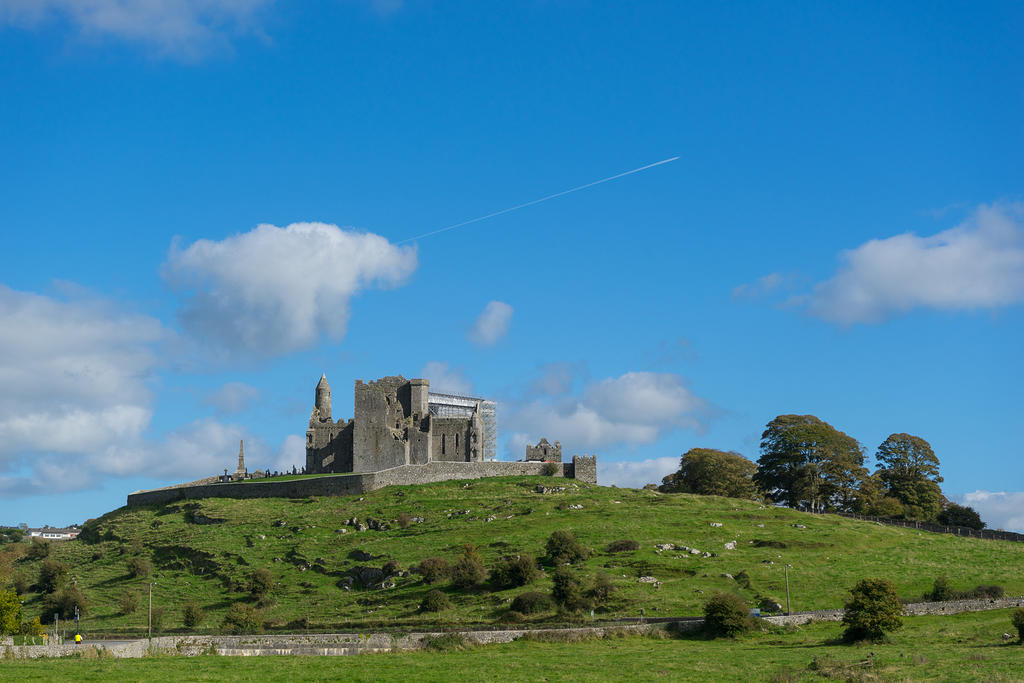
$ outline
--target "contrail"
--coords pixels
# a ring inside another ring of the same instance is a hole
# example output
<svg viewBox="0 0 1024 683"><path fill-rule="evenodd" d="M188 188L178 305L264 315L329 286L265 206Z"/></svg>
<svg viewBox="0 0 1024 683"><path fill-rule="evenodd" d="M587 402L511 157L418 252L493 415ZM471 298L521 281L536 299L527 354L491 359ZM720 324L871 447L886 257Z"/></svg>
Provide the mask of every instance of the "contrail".
<svg viewBox="0 0 1024 683"><path fill-rule="evenodd" d="M675 156L663 160L572 188L485 215L445 227L414 237L394 243L398 245L425 238L471 224L479 222L559 197L585 189L639 172L678 160L680 156Z"/></svg>

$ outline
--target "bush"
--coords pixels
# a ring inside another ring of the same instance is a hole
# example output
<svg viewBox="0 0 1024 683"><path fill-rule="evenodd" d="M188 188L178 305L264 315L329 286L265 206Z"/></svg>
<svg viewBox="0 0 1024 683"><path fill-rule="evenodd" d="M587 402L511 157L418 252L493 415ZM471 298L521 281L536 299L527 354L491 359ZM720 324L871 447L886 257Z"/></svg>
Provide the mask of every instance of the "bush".
<svg viewBox="0 0 1024 683"><path fill-rule="evenodd" d="M542 471L543 475L551 477L559 473L560 470L562 469L559 464L552 462L548 462L543 466Z"/></svg>
<svg viewBox="0 0 1024 683"><path fill-rule="evenodd" d="M137 610L140 605L140 597L138 593L134 591L127 591L120 597L120 607L122 615L130 615L137 611Z"/></svg>
<svg viewBox="0 0 1024 683"><path fill-rule="evenodd" d="M67 579L69 572L68 567L63 563L55 559L45 559L40 568L38 580L38 585L41 590L46 593L52 593L58 590Z"/></svg>
<svg viewBox="0 0 1024 683"><path fill-rule="evenodd" d="M575 563L585 560L589 557L589 550L581 546L570 531L560 530L552 533L546 544L546 558L553 564Z"/></svg>
<svg viewBox="0 0 1024 683"><path fill-rule="evenodd" d="M34 536L26 554L31 559L43 559L49 556L50 552L50 544L49 542Z"/></svg>
<svg viewBox="0 0 1024 683"><path fill-rule="evenodd" d="M24 574L18 573L13 580L14 591L20 595L25 595L28 591L30 587L30 582Z"/></svg>
<svg viewBox="0 0 1024 683"><path fill-rule="evenodd" d="M152 565L149 560L141 557L130 557L126 564L128 569L129 575L134 578L143 578L149 576L152 571Z"/></svg>
<svg viewBox="0 0 1024 683"><path fill-rule="evenodd" d="M448 597L441 591L437 589L431 589L424 597L419 607L420 612L438 612L449 609L453 606Z"/></svg>
<svg viewBox="0 0 1024 683"><path fill-rule="evenodd" d="M527 585L537 578L539 574L535 558L529 555L518 555L518 556L502 558L492 569L490 573L490 582L499 588L517 587Z"/></svg>
<svg viewBox="0 0 1024 683"><path fill-rule="evenodd" d="M243 603L233 603L227 611L222 624L222 631L233 634L240 634L261 633L263 629L263 617L260 611L253 606Z"/></svg>
<svg viewBox="0 0 1024 683"><path fill-rule="evenodd" d="M548 595L538 592L532 591L518 595L513 601L510 607L511 611L526 615L533 614L549 610L552 605L552 600Z"/></svg>
<svg viewBox="0 0 1024 683"><path fill-rule="evenodd" d="M1003 586L999 585L980 585L971 591L972 596L979 598L999 599L1005 597L1005 590Z"/></svg>
<svg viewBox="0 0 1024 683"><path fill-rule="evenodd" d="M191 601L185 604L183 611L183 625L188 628L194 628L199 626L205 618L205 611L196 603Z"/></svg>
<svg viewBox="0 0 1024 683"><path fill-rule="evenodd" d="M925 596L930 600L935 601L947 601L955 599L955 592L947 576L941 575L934 580L932 591Z"/></svg>
<svg viewBox="0 0 1024 683"><path fill-rule="evenodd" d="M1011 623L1017 630L1020 644L1024 645L1024 608L1019 608L1011 614Z"/></svg>
<svg viewBox="0 0 1024 683"><path fill-rule="evenodd" d="M22 608L20 598L15 592L3 589L0 589L0 636L5 635L12 635L16 633L21 629L22 617Z"/></svg>
<svg viewBox="0 0 1024 683"><path fill-rule="evenodd" d="M893 584L885 579L861 579L851 591L851 597L845 606L845 613L842 621L847 627L843 637L851 641L879 639L887 632L899 629L902 625L902 607Z"/></svg>
<svg viewBox="0 0 1024 683"><path fill-rule="evenodd" d="M80 616L84 616L87 612L87 601L81 590L76 586L70 586L45 597L43 603L43 617L50 620L54 613L58 613L61 619L74 619L75 607L78 607Z"/></svg>
<svg viewBox="0 0 1024 683"><path fill-rule="evenodd" d="M571 610L585 608L582 591L581 581L571 570L565 567L559 567L552 576L553 583L552 596L555 603L561 607Z"/></svg>
<svg viewBox="0 0 1024 683"><path fill-rule="evenodd" d="M397 522L398 526L402 529L406 529L411 525L412 521L412 516L404 512L398 515Z"/></svg>
<svg viewBox="0 0 1024 683"><path fill-rule="evenodd" d="M274 580L269 570L265 568L258 568L252 572L249 579L248 586L249 593L254 597L259 598L265 597L274 587Z"/></svg>
<svg viewBox="0 0 1024 683"><path fill-rule="evenodd" d="M601 572L595 578L593 584L588 592L588 596L593 599L595 605L601 605L605 603L615 589L609 577L605 573Z"/></svg>
<svg viewBox="0 0 1024 683"><path fill-rule="evenodd" d="M640 549L640 545L636 540L624 539L622 540L614 541L607 546L606 551L610 553L628 552L635 551Z"/></svg>
<svg viewBox="0 0 1024 683"><path fill-rule="evenodd" d="M704 616L704 628L706 632L715 637L734 637L752 629L753 621L749 614L749 610L744 600L738 594L720 592L711 597L705 604L703 608Z"/></svg>
<svg viewBox="0 0 1024 683"><path fill-rule="evenodd" d="M163 623L166 612L162 606L157 606L152 608L149 614L149 621L153 632L159 632L163 627Z"/></svg>
<svg viewBox="0 0 1024 683"><path fill-rule="evenodd" d="M449 563L444 558L438 557L432 557L422 560L417 568L417 572L423 576L425 582L432 584L440 583L448 578L450 573Z"/></svg>
<svg viewBox="0 0 1024 683"><path fill-rule="evenodd" d="M36 617L32 620L23 622L20 629L21 635L36 637L42 636L45 633L39 617Z"/></svg>
<svg viewBox="0 0 1024 683"><path fill-rule="evenodd" d="M486 571L483 562L474 545L468 544L463 547L463 553L452 568L450 572L452 584L460 588L469 588L481 584L486 577Z"/></svg>

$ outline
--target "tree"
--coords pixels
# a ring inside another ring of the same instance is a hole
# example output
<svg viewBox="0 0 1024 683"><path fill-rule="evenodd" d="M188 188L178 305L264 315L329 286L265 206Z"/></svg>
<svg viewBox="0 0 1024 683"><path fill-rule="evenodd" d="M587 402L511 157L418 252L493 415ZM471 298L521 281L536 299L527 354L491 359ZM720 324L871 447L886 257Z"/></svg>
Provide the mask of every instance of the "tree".
<svg viewBox="0 0 1024 683"><path fill-rule="evenodd" d="M753 477L753 482L773 500L791 507L807 506L813 511L832 509L847 511L854 509L861 482L867 475L862 448L856 440L812 415L780 415L770 422L762 435L761 450L757 471Z"/></svg>
<svg viewBox="0 0 1024 683"><path fill-rule="evenodd" d="M17 593L4 589L0 589L0 635L12 635L17 633L21 630L22 616L22 610L20 598Z"/></svg>
<svg viewBox="0 0 1024 683"><path fill-rule="evenodd" d="M535 558L529 555L518 555L503 558L493 567L490 573L490 580L496 587L505 588L523 586L535 580L539 574Z"/></svg>
<svg viewBox="0 0 1024 683"><path fill-rule="evenodd" d="M190 601L185 604L183 611L183 625L188 628L194 628L200 625L205 618L205 612L199 604Z"/></svg>
<svg viewBox="0 0 1024 683"><path fill-rule="evenodd" d="M222 625L223 632L238 634L250 634L261 633L263 629L263 617L261 612L254 607L243 603L233 603L226 612Z"/></svg>
<svg viewBox="0 0 1024 683"><path fill-rule="evenodd" d="M879 466L878 474L888 495L894 497L904 505L906 517L914 519L933 520L939 514L944 499L939 484L944 480L939 474L939 461L929 443L920 437L898 432L889 436L879 447L876 453L876 459Z"/></svg>
<svg viewBox="0 0 1024 683"><path fill-rule="evenodd" d="M570 531L562 530L557 530L550 535L545 547L547 561L554 565L569 563L573 564L586 560L589 556L589 550L581 545Z"/></svg>
<svg viewBox="0 0 1024 683"><path fill-rule="evenodd" d="M559 567L552 576L553 583L552 598L557 605L569 609L577 609L582 601L582 583L568 567Z"/></svg>
<svg viewBox="0 0 1024 683"><path fill-rule="evenodd" d="M748 608L742 597L733 593L720 592L711 597L704 605L704 629L713 636L733 637L751 629L753 625Z"/></svg>
<svg viewBox="0 0 1024 683"><path fill-rule="evenodd" d="M845 638L852 641L880 639L885 633L902 627L902 607L894 585L886 579L860 579L851 591L851 596L845 605L845 612L842 621L847 627L844 633Z"/></svg>
<svg viewBox="0 0 1024 683"><path fill-rule="evenodd" d="M46 593L53 593L61 587L69 575L68 567L63 563L54 559L46 559L41 565L37 582L42 591Z"/></svg>
<svg viewBox="0 0 1024 683"><path fill-rule="evenodd" d="M938 523L949 526L956 526L965 527L977 530L981 530L986 527L986 523L981 519L979 514L972 508L968 506L962 506L955 503L948 503L945 507L939 514L937 518Z"/></svg>
<svg viewBox="0 0 1024 683"><path fill-rule="evenodd" d="M677 492L751 499L756 497L756 489L752 478L757 469L757 465L738 453L705 448L692 448L681 456L680 468L676 473L665 478L659 490L666 492Z"/></svg>

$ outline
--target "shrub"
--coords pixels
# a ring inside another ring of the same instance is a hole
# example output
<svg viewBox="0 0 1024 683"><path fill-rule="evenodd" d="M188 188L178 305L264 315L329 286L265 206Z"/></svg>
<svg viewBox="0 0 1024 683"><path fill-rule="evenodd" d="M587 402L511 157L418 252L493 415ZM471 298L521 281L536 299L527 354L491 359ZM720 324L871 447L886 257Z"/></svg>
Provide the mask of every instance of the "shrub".
<svg viewBox="0 0 1024 683"><path fill-rule="evenodd" d="M441 591L437 589L431 589L424 597L419 607L420 612L438 612L449 609L453 606L448 597Z"/></svg>
<svg viewBox="0 0 1024 683"><path fill-rule="evenodd" d="M533 591L519 594L513 601L510 607L511 611L526 615L527 614L533 614L549 610L552 605L552 600L548 595L538 592Z"/></svg>
<svg viewBox="0 0 1024 683"><path fill-rule="evenodd" d="M552 462L548 462L543 466L542 471L543 475L551 477L557 474L561 468L557 463Z"/></svg>
<svg viewBox="0 0 1024 683"><path fill-rule="evenodd" d="M845 606L845 613L842 621L847 626L844 636L848 641L867 640L878 640L887 632L899 629L902 625L902 607L893 584L885 579L861 579L851 591L851 597Z"/></svg>
<svg viewBox="0 0 1024 683"><path fill-rule="evenodd" d="M595 605L600 605L606 602L610 595L614 592L615 588L607 574L601 572L595 578L593 584L588 592L588 596L593 599Z"/></svg>
<svg viewBox="0 0 1024 683"><path fill-rule="evenodd" d="M33 620L22 622L20 631L22 635L37 637L44 635L44 630L39 617L35 617Z"/></svg>
<svg viewBox="0 0 1024 683"><path fill-rule="evenodd" d="M932 591L926 597L933 601L947 601L955 598L955 593L951 583L946 575L939 575L934 581Z"/></svg>
<svg viewBox="0 0 1024 683"><path fill-rule="evenodd" d="M582 585L578 577L569 569L565 567L559 567L552 576L553 583L552 596L555 603L561 607L573 610L583 607Z"/></svg>
<svg viewBox="0 0 1024 683"><path fill-rule="evenodd" d="M984 598L999 599L1005 596L1005 590L1003 586L999 585L979 585L970 593L979 598Z"/></svg>
<svg viewBox="0 0 1024 683"><path fill-rule="evenodd" d="M230 634L255 633L261 633L263 629L263 617L259 610L252 606L244 603L233 603L227 611L222 624L222 630Z"/></svg>
<svg viewBox="0 0 1024 683"><path fill-rule="evenodd" d="M452 584L461 588L469 588L481 584L486 577L486 571L483 562L474 545L468 544L463 547L463 553L452 568L450 572Z"/></svg>
<svg viewBox="0 0 1024 683"><path fill-rule="evenodd" d="M13 583L14 591L20 595L25 595L28 591L30 587L30 583L24 574L19 573L14 578Z"/></svg>
<svg viewBox="0 0 1024 683"><path fill-rule="evenodd" d="M20 630L22 619L22 608L20 598L15 592L3 589L0 589L0 635L11 635L16 633Z"/></svg>
<svg viewBox="0 0 1024 683"><path fill-rule="evenodd" d="M31 559L43 559L49 556L50 552L50 544L49 542L34 536L26 554Z"/></svg>
<svg viewBox="0 0 1024 683"><path fill-rule="evenodd" d="M194 628L199 626L205 618L205 611L196 603L191 601L185 604L183 611L183 625L188 628Z"/></svg>
<svg viewBox="0 0 1024 683"><path fill-rule="evenodd" d="M398 526L402 529L406 529L411 525L412 521L412 516L404 512L398 515L397 522Z"/></svg>
<svg viewBox="0 0 1024 683"><path fill-rule="evenodd" d="M38 585L43 592L52 593L58 590L66 580L69 573L68 567L63 563L54 559L45 559L40 568L38 580Z"/></svg>
<svg viewBox="0 0 1024 683"><path fill-rule="evenodd" d="M538 577L539 573L535 559L529 555L518 555L518 556L502 558L492 569L490 573L490 580L495 586L503 588L524 586L530 583Z"/></svg>
<svg viewBox="0 0 1024 683"><path fill-rule="evenodd" d="M498 619L498 623L509 624L517 624L522 622L525 618L523 613L514 610L510 610L503 613Z"/></svg>
<svg viewBox="0 0 1024 683"><path fill-rule="evenodd" d="M254 597L261 598L265 597L274 587L274 580L269 570L265 568L258 568L252 572L249 579L248 586L249 593Z"/></svg>
<svg viewBox="0 0 1024 683"><path fill-rule="evenodd" d="M449 563L444 558L438 557L431 557L422 560L417 568L417 572L423 576L425 582L432 584L440 583L448 578L450 571Z"/></svg>
<svg viewBox="0 0 1024 683"><path fill-rule="evenodd" d="M753 628L753 622L748 609L744 601L738 594L720 592L712 596L705 604L703 608L704 616L704 627L706 632L715 637L734 637Z"/></svg>
<svg viewBox="0 0 1024 683"><path fill-rule="evenodd" d="M163 623L166 612L162 606L154 606L149 614L149 622L154 633L155 632L159 632L163 627Z"/></svg>
<svg viewBox="0 0 1024 683"><path fill-rule="evenodd" d="M120 607L122 615L130 615L137 611L137 610L140 605L140 597L138 593L134 591L128 591L123 593L120 599Z"/></svg>
<svg viewBox="0 0 1024 683"><path fill-rule="evenodd" d="M152 571L152 565L149 560L144 558L135 556L128 559L126 564L131 577L136 578L141 578L149 576Z"/></svg>
<svg viewBox="0 0 1024 683"><path fill-rule="evenodd" d="M87 613L87 601L81 590L76 586L70 586L45 596L43 603L43 618L51 619L54 613L58 613L62 619L73 619L76 605L81 617Z"/></svg>
<svg viewBox="0 0 1024 683"><path fill-rule="evenodd" d="M636 540L624 539L622 540L614 541L607 546L606 551L610 553L628 552L635 551L640 549L640 545Z"/></svg>
<svg viewBox="0 0 1024 683"><path fill-rule="evenodd" d="M553 564L575 563L585 560L589 557L589 550L581 546L570 531L560 530L552 533L546 543L546 558Z"/></svg>
<svg viewBox="0 0 1024 683"><path fill-rule="evenodd" d="M469 646L464 637L461 633L445 633L447 634L424 638L422 642L424 650L445 652L465 649Z"/></svg>
<svg viewBox="0 0 1024 683"><path fill-rule="evenodd" d="M1017 630L1020 644L1024 645L1024 608L1019 608L1011 614L1011 623Z"/></svg>

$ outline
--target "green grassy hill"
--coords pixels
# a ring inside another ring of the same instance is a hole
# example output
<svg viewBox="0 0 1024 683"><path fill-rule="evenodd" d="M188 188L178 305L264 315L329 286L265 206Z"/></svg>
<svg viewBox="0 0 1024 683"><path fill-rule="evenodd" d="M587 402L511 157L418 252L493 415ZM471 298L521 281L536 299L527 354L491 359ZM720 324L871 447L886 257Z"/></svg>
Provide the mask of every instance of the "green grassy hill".
<svg viewBox="0 0 1024 683"><path fill-rule="evenodd" d="M597 618L636 617L642 608L648 616L696 615L706 597L718 590L738 591L753 607L762 595L785 601L784 565L789 563L793 611L839 607L856 579L872 576L890 578L904 597L917 597L929 589L936 575L947 574L956 588L999 583L1010 594L1024 594L1024 544L955 537L764 506L741 500L601 487L542 477L521 477L386 488L360 497L244 500L210 499L114 511L88 525L83 540L52 544L51 557L64 562L90 602L84 628L95 631L143 629L148 583L153 582L153 606L164 609L163 632L182 629L182 607L188 600L201 604L209 615L200 630L216 628L231 603L249 600L245 585L255 568L268 568L277 584L262 609L270 627L295 627L304 618L311 629L365 628L494 623L508 608L508 601L525 590L551 591L550 568L530 586L508 590L459 591L440 583L455 606L439 614L418 614L417 607L431 586L407 570L429 556L442 556L453 562L465 542L477 545L486 565L515 552L543 556L546 538L555 530L571 530L594 554L574 570L589 578L604 571L617 589ZM405 573L389 588L342 587L343 579L358 567L380 567L392 559ZM154 570L149 577L131 578L126 565L136 555L150 561ZM42 561L20 558L12 571L34 583ZM142 597L142 607L134 614L121 614L121 597L132 590ZM632 538L641 544L640 551L606 553L608 542ZM683 545L716 554L709 558L678 551L656 552L656 544ZM30 617L42 613L42 595L29 591L24 609ZM373 519L391 528L360 531L345 523L354 516L364 525ZM402 513L424 519L403 529L396 521ZM536 486L565 486L562 492L537 494ZM661 585L638 582L639 576L654 576ZM552 611L528 621L556 620ZM749 584L722 575L747 575Z"/></svg>

